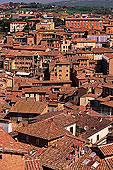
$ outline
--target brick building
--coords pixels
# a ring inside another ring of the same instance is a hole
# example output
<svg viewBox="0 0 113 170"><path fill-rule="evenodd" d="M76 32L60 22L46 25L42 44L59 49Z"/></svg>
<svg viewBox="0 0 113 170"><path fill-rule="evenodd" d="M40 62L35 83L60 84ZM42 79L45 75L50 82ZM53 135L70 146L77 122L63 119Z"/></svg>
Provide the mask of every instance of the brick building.
<svg viewBox="0 0 113 170"><path fill-rule="evenodd" d="M37 23L36 26L36 30L44 29L45 30L54 30L54 22L39 22L41 23Z"/></svg>
<svg viewBox="0 0 113 170"><path fill-rule="evenodd" d="M57 62L56 62L54 66L53 67L53 68L50 72L50 80L56 80L54 79L59 80L64 80L62 81L70 80L70 66L69 62L64 60L65 61Z"/></svg>
<svg viewBox="0 0 113 170"><path fill-rule="evenodd" d="M103 30L103 20L100 18L66 18L65 23L66 27L81 28L93 29L100 30L100 31Z"/></svg>
<svg viewBox="0 0 113 170"><path fill-rule="evenodd" d="M103 54L103 59L102 64L103 74L108 74L113 75L113 54L105 54L104 56Z"/></svg>

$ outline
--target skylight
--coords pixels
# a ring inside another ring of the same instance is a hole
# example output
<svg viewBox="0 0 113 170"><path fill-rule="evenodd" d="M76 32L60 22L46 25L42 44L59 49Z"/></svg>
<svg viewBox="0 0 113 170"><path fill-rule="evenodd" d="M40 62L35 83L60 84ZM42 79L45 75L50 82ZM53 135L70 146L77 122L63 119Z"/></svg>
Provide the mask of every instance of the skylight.
<svg viewBox="0 0 113 170"><path fill-rule="evenodd" d="M96 154L95 152L92 152L89 156L93 158Z"/></svg>
<svg viewBox="0 0 113 170"><path fill-rule="evenodd" d="M83 164L87 164L86 165L91 161L89 159L85 159L83 162Z"/></svg>
<svg viewBox="0 0 113 170"><path fill-rule="evenodd" d="M69 106L70 106L70 103L66 102L68 103L64 103Z"/></svg>
<svg viewBox="0 0 113 170"><path fill-rule="evenodd" d="M97 168L97 167L100 163L96 161L92 166L93 168Z"/></svg>

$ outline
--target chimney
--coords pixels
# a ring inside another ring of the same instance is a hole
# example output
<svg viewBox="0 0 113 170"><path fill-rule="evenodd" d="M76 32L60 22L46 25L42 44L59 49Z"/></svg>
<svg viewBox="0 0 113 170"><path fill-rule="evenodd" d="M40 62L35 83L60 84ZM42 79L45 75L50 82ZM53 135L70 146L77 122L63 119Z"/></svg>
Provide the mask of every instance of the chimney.
<svg viewBox="0 0 113 170"><path fill-rule="evenodd" d="M49 118L48 121L49 122L53 122L53 118Z"/></svg>

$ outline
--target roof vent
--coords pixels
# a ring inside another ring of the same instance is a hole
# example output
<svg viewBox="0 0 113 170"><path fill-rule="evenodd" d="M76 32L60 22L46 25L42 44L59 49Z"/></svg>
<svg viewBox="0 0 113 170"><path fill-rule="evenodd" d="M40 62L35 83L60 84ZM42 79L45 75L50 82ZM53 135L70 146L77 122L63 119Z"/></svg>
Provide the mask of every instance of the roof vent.
<svg viewBox="0 0 113 170"><path fill-rule="evenodd" d="M102 122L103 118L101 118L99 122Z"/></svg>
<svg viewBox="0 0 113 170"><path fill-rule="evenodd" d="M29 155L34 155L36 152L35 148L34 150L33 148L29 153Z"/></svg>
<svg viewBox="0 0 113 170"><path fill-rule="evenodd" d="M84 156L85 151L83 150L80 152L82 156L83 154Z"/></svg>
<svg viewBox="0 0 113 170"><path fill-rule="evenodd" d="M51 119L48 119L48 122L53 122L53 118L49 118Z"/></svg>
<svg viewBox="0 0 113 170"><path fill-rule="evenodd" d="M97 128L95 127L91 127L91 129L95 130Z"/></svg>
<svg viewBox="0 0 113 170"><path fill-rule="evenodd" d="M88 130L88 126L86 126L85 125L84 130Z"/></svg>

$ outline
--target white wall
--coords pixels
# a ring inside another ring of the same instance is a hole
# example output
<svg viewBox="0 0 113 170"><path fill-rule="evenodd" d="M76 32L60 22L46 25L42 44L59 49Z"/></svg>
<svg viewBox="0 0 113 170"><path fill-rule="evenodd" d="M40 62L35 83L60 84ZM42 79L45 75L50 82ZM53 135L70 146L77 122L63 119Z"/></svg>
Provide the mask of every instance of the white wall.
<svg viewBox="0 0 113 170"><path fill-rule="evenodd" d="M64 128L69 131L70 131L70 128L73 127L73 133L71 134L75 135L76 131L76 124L72 124L74 125L71 125L67 127Z"/></svg>
<svg viewBox="0 0 113 170"><path fill-rule="evenodd" d="M87 138L91 141L92 139L92 144L96 143L97 141L97 135L99 135L99 140L106 136L108 134L109 130L108 130L110 126L107 127L101 130L93 135Z"/></svg>
<svg viewBox="0 0 113 170"><path fill-rule="evenodd" d="M0 123L0 127L1 127L8 133L12 132L12 123Z"/></svg>

